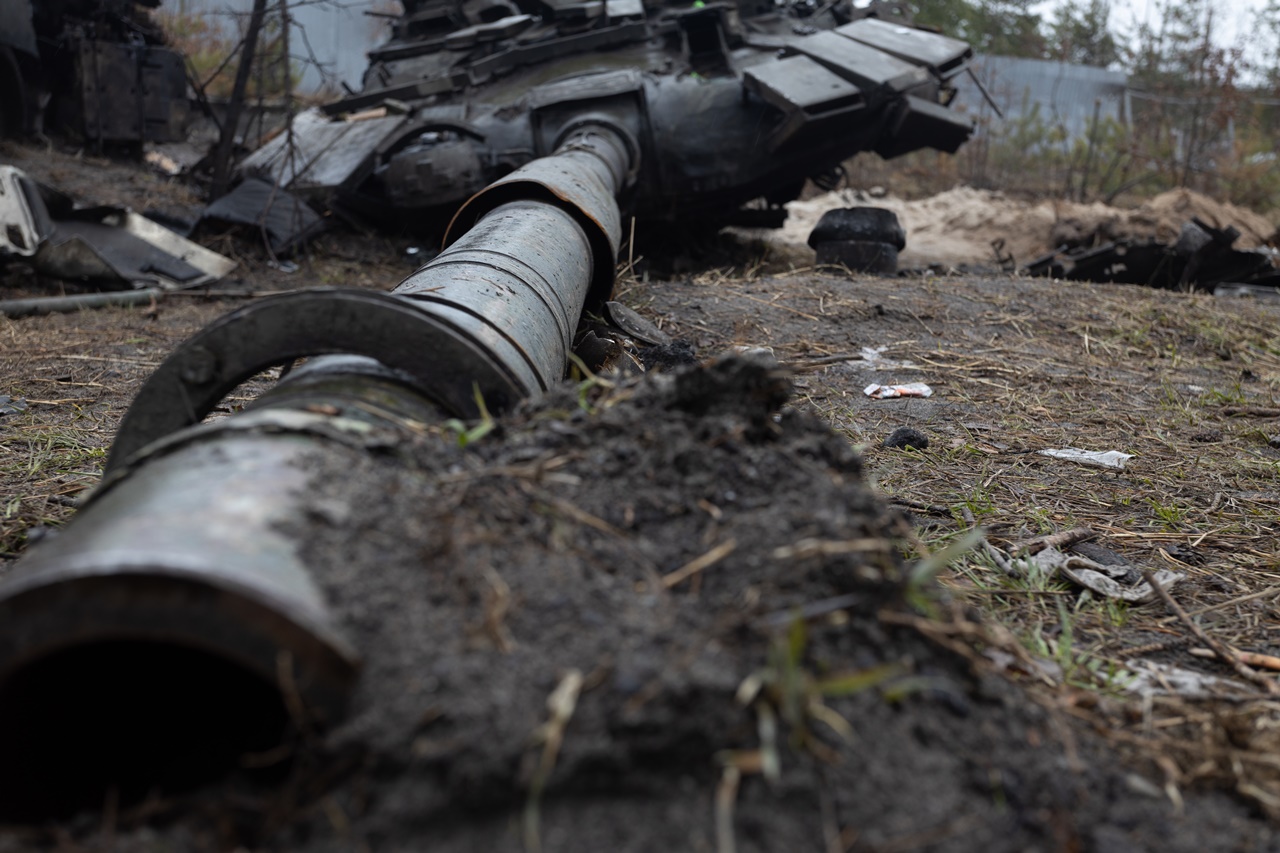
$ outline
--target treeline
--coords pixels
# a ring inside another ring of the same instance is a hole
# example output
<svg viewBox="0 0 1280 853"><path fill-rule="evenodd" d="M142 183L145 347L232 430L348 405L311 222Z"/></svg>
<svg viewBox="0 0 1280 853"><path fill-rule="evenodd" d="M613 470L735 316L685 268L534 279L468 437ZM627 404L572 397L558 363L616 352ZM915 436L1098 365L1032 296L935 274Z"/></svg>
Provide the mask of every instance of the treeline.
<svg viewBox="0 0 1280 853"><path fill-rule="evenodd" d="M969 41L978 53L1058 61L1108 68L1127 74L1129 94L1123 119L1095 118L1084 135L1070 134L1032 106L1010 121L988 120L979 142L952 158L918 155L894 172L920 183L919 191L931 191L958 181L992 188L1111 201L1122 195L1148 196L1174 187L1188 187L1266 212L1280 207L1280 168L1275 143L1280 131L1280 0L1273 0L1247 20L1228 21L1222 6L1209 0L1155 0L1146 19L1118 27L1108 0L1067 0L1042 17L1034 11L1035 0L909 0L916 21ZM864 171L874 167L860 160L857 167Z"/></svg>

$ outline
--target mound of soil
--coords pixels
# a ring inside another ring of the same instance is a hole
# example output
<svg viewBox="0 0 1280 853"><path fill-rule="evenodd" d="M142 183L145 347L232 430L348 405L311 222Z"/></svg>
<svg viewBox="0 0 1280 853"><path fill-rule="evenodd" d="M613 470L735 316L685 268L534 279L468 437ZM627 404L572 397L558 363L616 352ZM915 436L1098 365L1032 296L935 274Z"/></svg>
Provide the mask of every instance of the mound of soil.
<svg viewBox="0 0 1280 853"><path fill-rule="evenodd" d="M867 199L845 189L788 205L789 216L783 230L761 236L766 242L800 258L813 259L805 244L809 233L825 211L838 207L868 205L888 208L896 212L907 232L907 247L900 255L900 266L928 266L995 265L992 241L1004 240L1003 249L1022 265L1065 244L1083 245L1129 238L1151 238L1171 243L1176 240L1183 224L1196 217L1217 228L1233 226L1242 232L1235 247L1248 250L1264 245L1276 231L1276 225L1257 213L1210 199L1189 189L1168 191L1133 209L1118 209L1101 203L1084 204L1055 200L1032 202L1011 199L998 192L959 187L928 198L908 202L897 198Z"/></svg>
<svg viewBox="0 0 1280 853"><path fill-rule="evenodd" d="M437 432L383 455L338 458L317 450L311 466L315 527L300 532L339 623L366 660L348 720L323 738L300 738L287 783L265 786L238 778L178 799L156 800L57 829L0 834L0 851L79 841L127 850L181 849L684 850L1268 850L1278 839L1226 796L1189 794L1178 810L1145 777L1116 766L1114 755L1055 711L994 676L975 677L968 663L904 625L927 600L905 574L895 541L905 522L863 483L860 459L823 423L787 406L788 380L768 362L728 359L614 388L568 385L526 406L466 449Z"/></svg>

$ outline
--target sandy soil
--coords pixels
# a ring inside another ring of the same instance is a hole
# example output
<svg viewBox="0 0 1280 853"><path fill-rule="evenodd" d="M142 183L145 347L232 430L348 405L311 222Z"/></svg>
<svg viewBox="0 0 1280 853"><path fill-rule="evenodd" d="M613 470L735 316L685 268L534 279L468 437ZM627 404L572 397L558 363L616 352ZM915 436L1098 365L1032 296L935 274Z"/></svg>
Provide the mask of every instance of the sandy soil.
<svg viewBox="0 0 1280 853"><path fill-rule="evenodd" d="M1190 654L1200 640L1160 605L1121 607L1049 579L1012 581L977 553L941 561L927 557L979 523L996 547L1084 524L1133 565L1182 571L1176 597L1214 637L1246 651L1273 652L1280 515L1280 452L1270 445L1280 411L1276 305L1128 288L971 276L888 279L720 270L663 281L623 278L617 296L710 358L737 345L770 346L787 369L723 358L680 375L567 386L502 419L497 430L463 449L449 430L421 430L391 454L316 453L307 466L317 525L306 531L311 562L340 624L366 661L347 721L325 733L290 729L271 765L125 798L109 786L76 816L51 823L5 813L0 849L230 850L234 849L863 850L1276 850L1278 703L1222 663ZM240 301L183 296L146 308L0 321L0 392L27 401L26 410L0 416L0 477L8 496L0 529L0 571L73 513L74 498L94 482L115 425L148 370L182 339ZM394 248L336 242L319 246L297 275L284 276L247 251L239 274L246 291L336 282L387 290L404 272ZM1235 695L1131 690L1137 660L1171 664L1241 682ZM1073 446L1135 454L1122 473L1071 466L1032 451ZM871 401L861 391L868 383L928 382L932 398ZM882 440L903 425L929 438L926 451L891 450Z"/></svg>
<svg viewBox="0 0 1280 853"><path fill-rule="evenodd" d="M761 233L760 238L803 263L813 257L805 242L823 212L838 207L871 205L895 211L908 234L907 246L900 256L901 267L981 265L999 267L992 244L1002 240L1001 252L1010 254L1021 266L1067 242L1077 245L1131 238L1152 238L1166 242L1176 241L1182 225L1194 216L1219 229L1234 226L1242 233L1235 246L1247 250L1262 246L1276 234L1276 224L1251 211L1218 202L1190 190L1168 191L1133 209L1119 209L1099 203L1085 204L1056 200L1024 201L1006 197L998 192L959 187L932 197L909 202L892 196L876 199L846 189L789 204L789 218L784 228L775 233Z"/></svg>

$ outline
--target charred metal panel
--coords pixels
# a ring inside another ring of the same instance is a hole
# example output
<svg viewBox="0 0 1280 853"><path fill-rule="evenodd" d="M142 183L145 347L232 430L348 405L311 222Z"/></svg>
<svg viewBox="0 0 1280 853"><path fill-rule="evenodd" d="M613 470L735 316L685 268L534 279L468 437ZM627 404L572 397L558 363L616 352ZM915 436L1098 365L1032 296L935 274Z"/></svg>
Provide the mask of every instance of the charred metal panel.
<svg viewBox="0 0 1280 853"><path fill-rule="evenodd" d="M837 28L834 31L911 64L926 66L934 76L945 77L961 70L973 57L972 48L965 42L902 24L871 18L865 18Z"/></svg>
<svg viewBox="0 0 1280 853"><path fill-rule="evenodd" d="M875 146L875 152L888 159L925 147L929 147L953 154L968 138L973 129L971 124L943 106L925 99L908 95L895 108L895 113L886 126L884 134Z"/></svg>
<svg viewBox="0 0 1280 853"><path fill-rule="evenodd" d="M242 182L233 191L210 204L203 212L200 222L211 221L249 226L266 234L271 250L278 255L289 252L324 229L325 221L302 201L269 182L251 178Z"/></svg>
<svg viewBox="0 0 1280 853"><path fill-rule="evenodd" d="M76 208L71 198L33 181L25 173L13 167L0 167L0 253L27 258L39 273L67 279L94 279L139 287L158 286L169 289L213 282L234 269L236 263L184 238L157 223L125 209L112 207Z"/></svg>
<svg viewBox="0 0 1280 853"><path fill-rule="evenodd" d="M930 76L926 70L834 32L825 31L806 36L794 37L787 42L789 49L809 57L840 76L853 82L861 88L869 99L878 101L929 82Z"/></svg>
<svg viewBox="0 0 1280 853"><path fill-rule="evenodd" d="M407 123L407 117L400 115L352 121L328 121L316 111L307 111L295 118L292 134L282 134L246 158L240 167L243 172L267 178L276 184L300 191L317 190L334 190L346 184L386 138Z"/></svg>
<svg viewBox="0 0 1280 853"><path fill-rule="evenodd" d="M846 116L865 107L861 90L855 85L806 56L791 56L774 63L762 64L744 71L744 83L748 91L753 92L786 115L786 121L769 136L769 148L776 150L797 139L812 124Z"/></svg>
<svg viewBox="0 0 1280 853"><path fill-rule="evenodd" d="M85 39L77 42L76 71L78 79L81 129L87 138L100 142L142 141L167 142L182 139L187 115L186 100L186 79L182 57L170 49L138 44L105 42Z"/></svg>

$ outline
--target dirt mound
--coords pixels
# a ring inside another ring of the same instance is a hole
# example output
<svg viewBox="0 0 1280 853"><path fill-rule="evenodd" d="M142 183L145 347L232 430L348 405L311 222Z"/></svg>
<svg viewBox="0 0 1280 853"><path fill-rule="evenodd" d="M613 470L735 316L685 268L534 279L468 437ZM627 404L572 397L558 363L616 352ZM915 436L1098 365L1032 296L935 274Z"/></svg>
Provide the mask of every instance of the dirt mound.
<svg viewBox="0 0 1280 853"><path fill-rule="evenodd" d="M299 738L289 782L266 787L239 780L177 800L146 802L45 834L0 835L0 850L107 841L116 850L184 849L681 850L827 850L1231 849L1244 839L1265 847L1267 834L1232 800L1190 794L1178 812L1147 780L1117 768L1113 754L997 677L972 677L968 664L904 625L924 600L903 569L894 540L903 523L862 482L860 461L828 426L781 404L787 380L766 363L729 360L613 390L569 385L537 401L464 450L449 435L425 434L416 445L351 463L317 453L312 472L316 527L307 531L309 557L343 627L366 659L349 721L322 740Z"/></svg>
<svg viewBox="0 0 1280 853"><path fill-rule="evenodd" d="M1215 227L1235 226L1242 233L1235 246L1245 249L1261 247L1275 231L1277 226L1253 211L1214 201L1189 189L1166 192L1133 209L1119 209L1099 203L1085 204L1052 200L1033 202L1011 199L998 192L961 187L915 202L894 198L870 199L855 191L841 190L788 205L790 213L784 229L762 238L805 263L813 259L806 244L807 236L824 212L835 207L867 205L887 208L896 212L907 232L907 246L900 256L901 267L936 265L995 265L993 241L1004 240L1003 249L1021 265L1065 243L1077 245L1128 238L1150 238L1174 242L1183 224L1195 216Z"/></svg>

